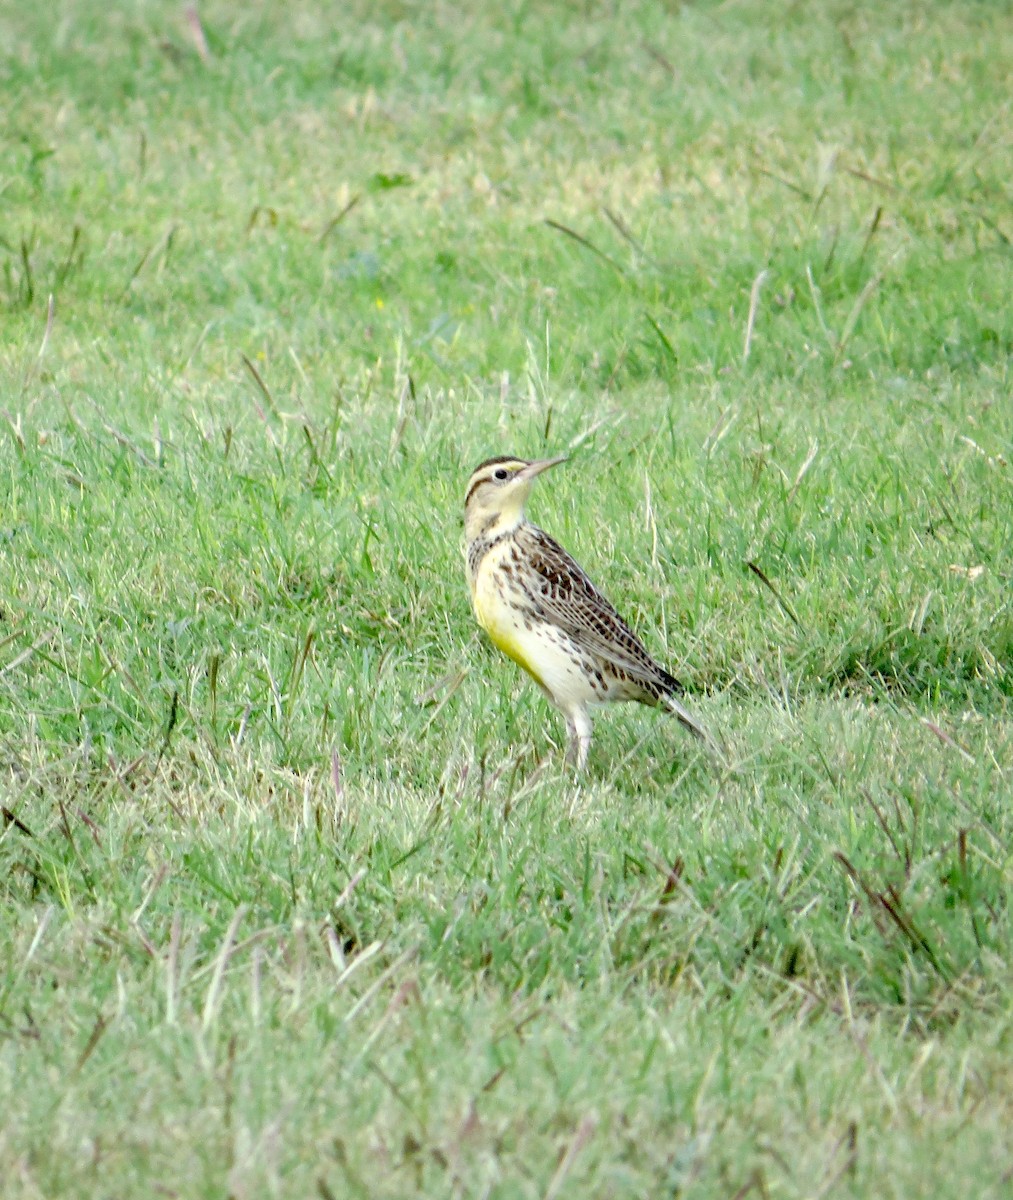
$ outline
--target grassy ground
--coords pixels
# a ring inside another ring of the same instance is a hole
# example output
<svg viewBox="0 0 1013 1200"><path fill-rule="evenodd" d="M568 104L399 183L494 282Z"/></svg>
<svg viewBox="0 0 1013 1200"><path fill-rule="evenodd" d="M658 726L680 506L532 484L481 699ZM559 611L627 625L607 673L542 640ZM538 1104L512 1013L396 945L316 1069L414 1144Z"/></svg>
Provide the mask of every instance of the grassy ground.
<svg viewBox="0 0 1013 1200"><path fill-rule="evenodd" d="M0 1165L5 1197L97 1196L1000 1197L1010 1188L1013 1057L1010 952L1013 718L1013 499L1009 7L990 3L597 5L199 4L199 28L178 5L71 3L2 9L0 464ZM538 486L533 516L572 548L687 686L693 709L723 733L731 763L718 771L661 715L644 710L603 713L584 780L563 769L561 719L476 633L462 580L460 503L469 468L495 452L572 455Z"/></svg>

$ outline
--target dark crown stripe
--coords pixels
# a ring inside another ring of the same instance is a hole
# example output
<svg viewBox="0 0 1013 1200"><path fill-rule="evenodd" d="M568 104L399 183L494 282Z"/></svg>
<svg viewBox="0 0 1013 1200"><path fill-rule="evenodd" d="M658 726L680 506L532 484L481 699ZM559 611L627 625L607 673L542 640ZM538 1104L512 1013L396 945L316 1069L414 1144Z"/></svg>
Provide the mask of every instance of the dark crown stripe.
<svg viewBox="0 0 1013 1200"><path fill-rule="evenodd" d="M488 467L500 464L510 463L522 466L527 465L526 461L508 455L494 457L484 461L477 466L471 476L472 481L466 493L465 502L466 507L473 493L480 484L486 481L486 476L476 477Z"/></svg>
<svg viewBox="0 0 1013 1200"><path fill-rule="evenodd" d="M516 463L520 465L528 465L527 460L523 460L511 455L499 456L488 459L478 465L475 469L476 472L482 470L487 466L505 463Z"/></svg>

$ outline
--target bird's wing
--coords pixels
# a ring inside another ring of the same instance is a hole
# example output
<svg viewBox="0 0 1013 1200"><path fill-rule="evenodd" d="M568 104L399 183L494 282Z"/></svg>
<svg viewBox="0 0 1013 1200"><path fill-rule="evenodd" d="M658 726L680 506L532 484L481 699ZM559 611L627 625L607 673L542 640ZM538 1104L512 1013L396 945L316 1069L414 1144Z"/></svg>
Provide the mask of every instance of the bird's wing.
<svg viewBox="0 0 1013 1200"><path fill-rule="evenodd" d="M537 588L537 610L549 618L593 654L614 665L630 676L632 681L642 685L657 699L674 691L682 691L678 681L653 660L643 645L611 604L596 588L574 559L557 543L541 530L531 525L527 532L524 558L534 573L533 586Z"/></svg>

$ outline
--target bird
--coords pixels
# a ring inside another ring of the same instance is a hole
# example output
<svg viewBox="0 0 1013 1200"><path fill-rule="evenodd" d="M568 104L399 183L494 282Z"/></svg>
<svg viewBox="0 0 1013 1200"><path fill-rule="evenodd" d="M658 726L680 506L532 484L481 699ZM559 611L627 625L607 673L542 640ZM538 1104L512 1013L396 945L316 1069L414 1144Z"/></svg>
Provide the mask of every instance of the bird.
<svg viewBox="0 0 1013 1200"><path fill-rule="evenodd" d="M677 698L684 691L678 679L653 659L637 636L569 553L550 536L527 519L524 508L536 479L544 472L566 461L565 456L532 461L503 455L482 461L471 473L465 493L466 574L475 618L497 647L522 667L565 718L568 737L566 757L581 773L586 766L592 735L590 709L606 702L631 701L667 708L685 728L717 752L717 742Z"/></svg>

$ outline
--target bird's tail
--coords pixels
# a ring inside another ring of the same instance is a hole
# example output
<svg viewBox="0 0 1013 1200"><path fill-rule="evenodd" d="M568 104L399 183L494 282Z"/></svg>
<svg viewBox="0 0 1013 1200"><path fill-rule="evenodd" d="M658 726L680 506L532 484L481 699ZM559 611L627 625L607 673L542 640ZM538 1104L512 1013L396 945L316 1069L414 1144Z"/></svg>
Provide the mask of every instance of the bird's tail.
<svg viewBox="0 0 1013 1200"><path fill-rule="evenodd" d="M701 740L716 757L723 761L725 756L720 744L714 735L694 717L686 709L675 696L670 693L661 697L661 702L677 719L681 725L696 737Z"/></svg>

